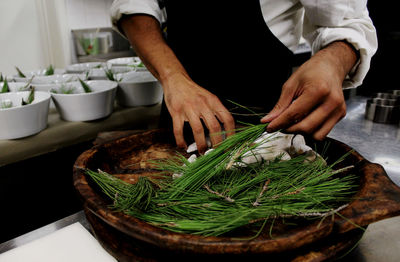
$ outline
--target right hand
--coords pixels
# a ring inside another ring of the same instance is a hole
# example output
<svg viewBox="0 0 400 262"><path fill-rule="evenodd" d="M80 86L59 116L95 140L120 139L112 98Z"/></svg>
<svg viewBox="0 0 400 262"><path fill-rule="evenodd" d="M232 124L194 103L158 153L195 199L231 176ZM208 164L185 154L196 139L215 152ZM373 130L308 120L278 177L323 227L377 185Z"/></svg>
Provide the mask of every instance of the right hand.
<svg viewBox="0 0 400 262"><path fill-rule="evenodd" d="M207 148L206 140L203 126L201 120L202 120L209 131L211 142L213 147L222 142L221 123L223 124L227 137L234 133L235 124L232 116L215 95L193 82L186 74L176 73L162 82L166 105L173 121L173 130L176 141L178 147L186 148L187 146L183 133L184 122L189 122L193 132L193 134L199 153L203 153Z"/></svg>

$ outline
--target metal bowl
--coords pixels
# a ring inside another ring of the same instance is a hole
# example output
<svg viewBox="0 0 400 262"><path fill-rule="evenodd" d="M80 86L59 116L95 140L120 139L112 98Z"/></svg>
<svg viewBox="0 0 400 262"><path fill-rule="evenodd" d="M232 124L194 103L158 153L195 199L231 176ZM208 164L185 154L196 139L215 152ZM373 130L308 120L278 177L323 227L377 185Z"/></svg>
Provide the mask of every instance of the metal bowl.
<svg viewBox="0 0 400 262"><path fill-rule="evenodd" d="M367 100L365 114L365 118L374 122L380 123L391 124L397 124L400 119L400 104L399 100L395 99L373 98Z"/></svg>
<svg viewBox="0 0 400 262"><path fill-rule="evenodd" d="M389 99L394 99L400 101L400 95L398 95L391 93L383 92L379 92L381 93L377 93L372 97L376 98Z"/></svg>

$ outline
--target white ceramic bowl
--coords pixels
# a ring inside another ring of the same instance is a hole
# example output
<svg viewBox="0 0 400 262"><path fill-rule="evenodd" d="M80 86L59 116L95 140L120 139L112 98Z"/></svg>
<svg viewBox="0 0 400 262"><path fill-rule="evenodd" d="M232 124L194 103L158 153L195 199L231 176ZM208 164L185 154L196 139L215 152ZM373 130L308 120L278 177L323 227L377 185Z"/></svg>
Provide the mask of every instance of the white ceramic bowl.
<svg viewBox="0 0 400 262"><path fill-rule="evenodd" d="M10 92L14 92L29 91L29 87L32 86L35 88L35 91L39 91L48 92L53 88L58 88L62 85L60 84L32 84L27 87L27 83L23 82L10 82L11 83L8 83ZM55 108L55 106L52 100L50 100L50 108ZM0 83L1 88L2 87L2 83Z"/></svg>
<svg viewBox="0 0 400 262"><path fill-rule="evenodd" d="M41 76L37 76L33 78L32 83L33 84L54 84L71 82L76 81L79 79L77 78L84 80L86 79L86 74L65 74L61 75Z"/></svg>
<svg viewBox="0 0 400 262"><path fill-rule="evenodd" d="M82 73L83 74L64 74L60 75L40 76L35 76L32 80L32 84L53 84L70 82L79 80L77 79L79 78L85 81L86 77L86 74ZM16 82L27 82L32 78L14 78Z"/></svg>
<svg viewBox="0 0 400 262"><path fill-rule="evenodd" d="M133 65L137 65L141 63L141 59L138 57L123 57L121 58L117 58L108 60L107 63L107 67L110 68L116 66L124 66Z"/></svg>
<svg viewBox="0 0 400 262"><path fill-rule="evenodd" d="M9 88L9 92L17 92L22 91L26 91L29 90L24 87L26 87L26 83L22 82L7 82ZM0 91L3 88L4 82L0 82Z"/></svg>
<svg viewBox="0 0 400 262"><path fill-rule="evenodd" d="M18 75L14 75L13 78L16 82L25 82L29 81L32 76L46 76L45 73L46 73L46 69L42 69L38 70L24 71L23 74L27 77L25 78L21 77ZM64 69L54 69L54 74L52 75L61 75L66 73L66 70Z"/></svg>
<svg viewBox="0 0 400 262"><path fill-rule="evenodd" d="M8 82L8 83L13 82L14 82L14 76L9 76L3 75L3 79L6 78Z"/></svg>
<svg viewBox="0 0 400 262"><path fill-rule="evenodd" d="M69 65L66 68L67 73L84 73L96 68L99 69L104 68L106 65L106 63L102 62L90 62L86 63L81 63Z"/></svg>
<svg viewBox="0 0 400 262"><path fill-rule="evenodd" d="M88 76L90 80L108 80L108 78L106 75L105 69L104 68L100 69L94 68L89 71L89 75ZM109 68L114 75L114 79L116 76L116 74L120 74L125 73L136 71L136 68L133 66L117 66Z"/></svg>
<svg viewBox="0 0 400 262"><path fill-rule="evenodd" d="M88 76L89 79L92 80L106 80L108 79L105 72L103 68L92 68L94 69L90 69Z"/></svg>
<svg viewBox="0 0 400 262"><path fill-rule="evenodd" d="M109 69L115 74L126 73L136 71L136 67L134 66L113 66Z"/></svg>
<svg viewBox="0 0 400 262"><path fill-rule="evenodd" d="M163 91L161 86L157 79L153 76L147 71L143 72L131 72L123 74L116 74L117 79L122 79L119 83L116 99L119 105L128 107L153 105L159 103L162 99L163 95Z"/></svg>
<svg viewBox="0 0 400 262"><path fill-rule="evenodd" d="M69 83L65 86L72 86L76 88L77 93L71 94L60 94L51 92L52 99L62 119L69 121L89 121L103 118L111 114L113 110L114 103L117 84L116 82L105 80L95 80L86 82L93 91L89 93L83 93L82 88L79 82Z"/></svg>
<svg viewBox="0 0 400 262"><path fill-rule="evenodd" d="M51 90L53 88L57 88L61 86L63 84L30 84L28 87L26 82L9 82L8 85L9 87L9 91L12 92L29 91L29 87L32 86L36 87L35 88L35 91L40 91L47 92ZM4 82L0 82L0 90L3 86Z"/></svg>
<svg viewBox="0 0 400 262"><path fill-rule="evenodd" d="M47 124L50 98L50 94L46 92L35 91L35 97L32 103L28 105L21 106L22 99L26 100L29 95L30 91L25 91L23 92L12 92L0 94L0 102L7 100L12 101L13 107L5 109L0 109L0 139L13 139L25 137L38 133L46 128Z"/></svg>

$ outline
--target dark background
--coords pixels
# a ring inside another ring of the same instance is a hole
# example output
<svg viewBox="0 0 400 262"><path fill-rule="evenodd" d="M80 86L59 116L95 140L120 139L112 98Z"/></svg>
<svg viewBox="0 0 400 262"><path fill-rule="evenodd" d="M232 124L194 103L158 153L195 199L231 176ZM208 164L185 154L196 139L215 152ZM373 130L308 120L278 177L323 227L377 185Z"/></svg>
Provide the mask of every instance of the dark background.
<svg viewBox="0 0 400 262"><path fill-rule="evenodd" d="M357 94L368 96L380 91L395 89L400 89L399 83L400 69L399 62L400 64L400 11L398 1L379 1L375 0L371 1L368 1L368 7L371 19L372 19L377 31L378 39L378 51L372 59L370 69L362 85L357 90Z"/></svg>

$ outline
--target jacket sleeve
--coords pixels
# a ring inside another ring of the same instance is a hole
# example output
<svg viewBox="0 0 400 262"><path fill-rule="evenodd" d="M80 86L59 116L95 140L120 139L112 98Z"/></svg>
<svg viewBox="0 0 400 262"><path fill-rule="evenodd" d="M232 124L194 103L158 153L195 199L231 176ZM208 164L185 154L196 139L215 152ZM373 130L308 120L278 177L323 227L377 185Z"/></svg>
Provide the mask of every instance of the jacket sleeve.
<svg viewBox="0 0 400 262"><path fill-rule="evenodd" d="M327 0L301 0L305 10L303 32L303 37L310 42L313 54L333 42L340 40L344 40L351 44L359 52L360 58L347 77L344 82L343 87L348 88L360 86L369 69L371 59L378 47L376 31L367 9L367 0L339 0L335 1Z"/></svg>
<svg viewBox="0 0 400 262"><path fill-rule="evenodd" d="M165 20L163 11L160 8L157 0L114 0L110 9L111 20L114 28L121 32L118 27L118 21L121 19L122 15L141 14L146 14L152 16L157 19L160 24Z"/></svg>

